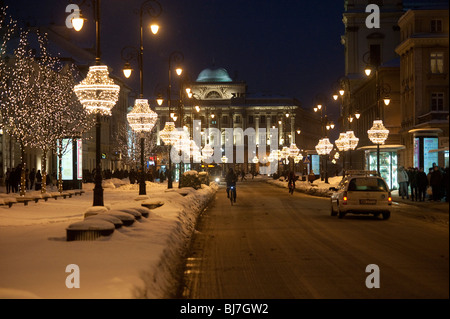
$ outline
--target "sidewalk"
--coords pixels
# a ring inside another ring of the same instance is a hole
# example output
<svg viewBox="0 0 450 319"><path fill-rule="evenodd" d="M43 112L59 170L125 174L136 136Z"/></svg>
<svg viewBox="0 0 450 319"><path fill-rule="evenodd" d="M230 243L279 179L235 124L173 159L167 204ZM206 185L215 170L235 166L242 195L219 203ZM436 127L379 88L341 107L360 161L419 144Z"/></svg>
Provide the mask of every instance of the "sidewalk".
<svg viewBox="0 0 450 319"><path fill-rule="evenodd" d="M427 199L423 202L416 201L412 201L410 197L410 199L402 199L398 194L398 190L395 190L391 192L393 202L402 203L407 205L411 205L415 206L419 208L437 210L445 213L449 213L449 202L445 202L445 201L438 202L430 201Z"/></svg>

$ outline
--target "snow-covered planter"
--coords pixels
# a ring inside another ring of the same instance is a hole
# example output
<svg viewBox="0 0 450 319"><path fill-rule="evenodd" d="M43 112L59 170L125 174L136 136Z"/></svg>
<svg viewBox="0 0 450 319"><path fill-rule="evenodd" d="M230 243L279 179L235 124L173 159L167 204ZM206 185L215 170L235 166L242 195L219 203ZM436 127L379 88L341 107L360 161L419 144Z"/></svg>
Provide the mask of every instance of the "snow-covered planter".
<svg viewBox="0 0 450 319"><path fill-rule="evenodd" d="M108 207L104 206L92 206L85 210L84 216L85 218L92 215L96 215L100 213L103 213L108 211Z"/></svg>
<svg viewBox="0 0 450 319"><path fill-rule="evenodd" d="M141 219L142 218L142 214L136 210L132 209L120 209L119 212L123 212L129 214L135 218L137 220Z"/></svg>
<svg viewBox="0 0 450 319"><path fill-rule="evenodd" d="M209 186L210 181L209 178L209 174L206 172L199 172L199 174L198 174L201 184L204 184Z"/></svg>
<svg viewBox="0 0 450 319"><path fill-rule="evenodd" d="M113 223L105 220L95 219L85 219L85 220L78 222L72 224L67 227L66 232L66 241L85 240L94 240L101 236L109 236L114 232L115 226Z"/></svg>
<svg viewBox="0 0 450 319"><path fill-rule="evenodd" d="M184 172L181 179L180 180L180 187L191 187L195 189L197 189L201 188L201 182L198 171L191 170L191 171Z"/></svg>
<svg viewBox="0 0 450 319"><path fill-rule="evenodd" d="M133 224L135 220L134 216L128 213L117 211L108 211L108 212L104 214L108 214L118 218L123 222L124 226L129 226Z"/></svg>
<svg viewBox="0 0 450 319"><path fill-rule="evenodd" d="M96 219L104 220L109 222L113 223L116 229L121 227L123 226L123 222L118 218L114 216L106 214L95 214L97 215L92 215L85 218L85 220Z"/></svg>
<svg viewBox="0 0 450 319"><path fill-rule="evenodd" d="M149 209L153 209L161 206L164 205L164 202L159 200L152 199L146 200L140 205Z"/></svg>

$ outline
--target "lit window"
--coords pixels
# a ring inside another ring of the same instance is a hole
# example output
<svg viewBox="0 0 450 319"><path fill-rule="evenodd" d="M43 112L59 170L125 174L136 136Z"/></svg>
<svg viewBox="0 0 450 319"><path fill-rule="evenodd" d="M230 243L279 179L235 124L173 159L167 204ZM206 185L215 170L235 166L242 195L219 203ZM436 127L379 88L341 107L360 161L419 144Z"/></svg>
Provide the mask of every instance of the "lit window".
<svg viewBox="0 0 450 319"><path fill-rule="evenodd" d="M441 52L432 52L430 55L430 67L431 73L436 74L440 74L444 73L444 54Z"/></svg>

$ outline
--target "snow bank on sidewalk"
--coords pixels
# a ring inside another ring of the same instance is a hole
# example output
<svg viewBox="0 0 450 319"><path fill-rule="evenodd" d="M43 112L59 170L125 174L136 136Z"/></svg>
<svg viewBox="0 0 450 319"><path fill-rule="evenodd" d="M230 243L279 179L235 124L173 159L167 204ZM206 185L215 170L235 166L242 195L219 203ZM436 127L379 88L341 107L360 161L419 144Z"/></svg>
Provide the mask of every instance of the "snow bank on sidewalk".
<svg viewBox="0 0 450 319"><path fill-rule="evenodd" d="M317 180L312 183L312 184L306 181L298 181L295 183L296 191L302 192L311 195L323 197L330 197L332 191L329 190L330 187L336 187L342 179L342 175L328 178L328 184L323 181ZM282 178L280 179L267 179L266 181L271 184L274 185L285 188L288 188L288 183Z"/></svg>
<svg viewBox="0 0 450 319"><path fill-rule="evenodd" d="M135 221L133 225L117 229L109 236L100 238L94 241L66 241L66 229L69 225L84 220L84 214L92 205L92 195L93 184L82 185L87 194L65 199L42 201L28 205L16 204L12 207L0 207L0 298L45 298L67 299L84 298L88 299L105 298L167 298L172 296L175 290L184 252L190 240L198 216L217 192L218 186L214 183L197 190L175 188L167 192L167 184L151 183L147 181L147 193L150 202L164 203L160 207L149 210L149 216ZM107 181L108 185L115 185L104 189L105 206L113 210L140 208L143 201L135 201L139 185L124 184L120 181ZM74 263L80 267L80 288L67 288L65 282L67 277L66 266Z"/></svg>

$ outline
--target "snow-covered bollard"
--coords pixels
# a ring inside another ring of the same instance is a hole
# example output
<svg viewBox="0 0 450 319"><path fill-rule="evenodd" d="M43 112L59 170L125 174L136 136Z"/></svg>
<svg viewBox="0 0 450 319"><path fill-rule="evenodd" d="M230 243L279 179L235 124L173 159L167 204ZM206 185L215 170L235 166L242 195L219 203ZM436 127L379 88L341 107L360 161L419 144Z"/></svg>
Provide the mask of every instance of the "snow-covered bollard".
<svg viewBox="0 0 450 319"><path fill-rule="evenodd" d="M73 241L80 240L78 241L89 240L94 240L101 236L109 236L114 232L115 226L112 222L107 221L98 219L86 219L82 221L74 223L68 226L66 230L66 237L67 241Z"/></svg>

